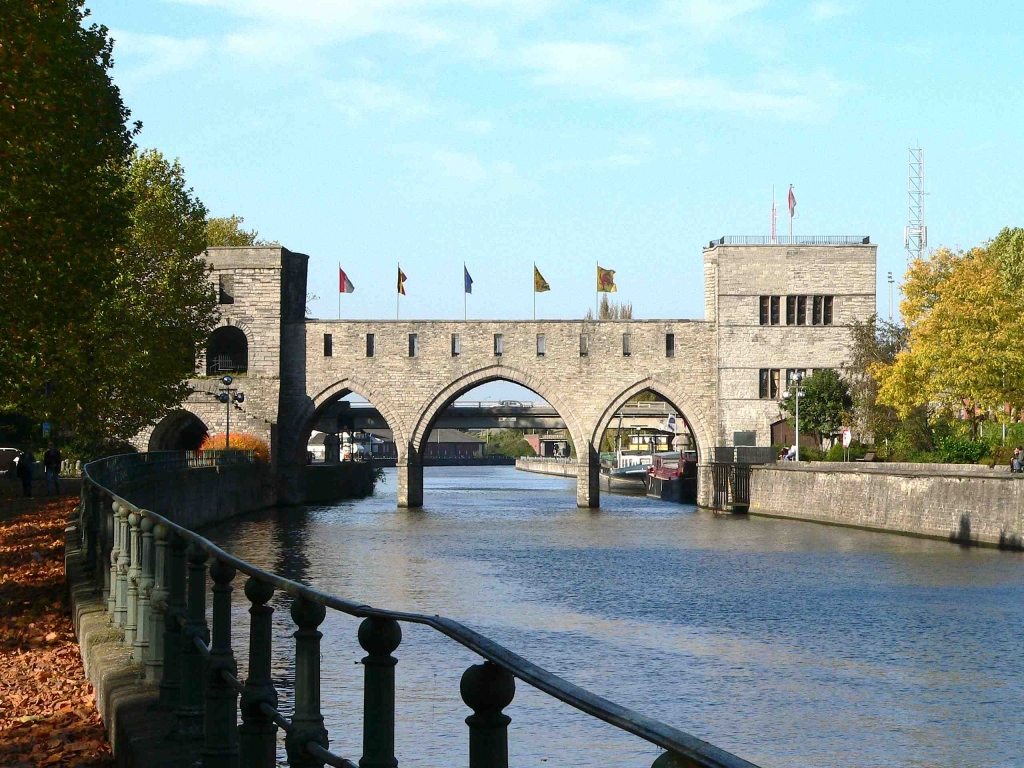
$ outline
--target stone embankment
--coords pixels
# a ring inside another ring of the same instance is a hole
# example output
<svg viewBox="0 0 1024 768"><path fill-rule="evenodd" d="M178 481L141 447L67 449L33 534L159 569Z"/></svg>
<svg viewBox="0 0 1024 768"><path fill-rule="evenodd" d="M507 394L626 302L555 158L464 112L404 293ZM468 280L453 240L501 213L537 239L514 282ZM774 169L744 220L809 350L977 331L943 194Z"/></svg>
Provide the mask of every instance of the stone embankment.
<svg viewBox="0 0 1024 768"><path fill-rule="evenodd" d="M905 534L1020 550L1024 534L1024 475L1012 475L1004 468L991 469L972 465L904 464L897 463L873 464L857 463L781 463L753 468L750 490L750 513Z"/></svg>
<svg viewBox="0 0 1024 768"><path fill-rule="evenodd" d="M552 475L564 477L577 477L577 462L571 459L536 457L521 457L516 459L515 465L518 470L541 474Z"/></svg>

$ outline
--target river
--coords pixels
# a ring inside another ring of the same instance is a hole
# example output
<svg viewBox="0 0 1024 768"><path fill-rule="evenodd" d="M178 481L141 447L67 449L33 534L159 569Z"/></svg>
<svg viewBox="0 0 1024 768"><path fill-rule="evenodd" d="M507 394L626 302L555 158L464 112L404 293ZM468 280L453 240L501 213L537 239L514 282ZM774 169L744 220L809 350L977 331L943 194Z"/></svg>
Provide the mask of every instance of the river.
<svg viewBox="0 0 1024 768"><path fill-rule="evenodd" d="M1018 554L959 547L943 542L773 519L721 515L633 496L603 495L599 511L575 507L575 481L519 472L510 467L437 467L425 471L425 506L419 510L397 509L394 469L372 498L330 505L273 510L233 520L206 533L213 541L250 562L337 595L388 608L446 615L466 624L570 681L698 736L767 768L898 766L1024 766L1024 559ZM398 651L396 753L401 766L467 763L467 710L458 693L461 673L479 658L427 628L405 626ZM508 715L511 766L649 766L660 750L561 704L519 682ZM356 640L357 620L330 612L323 626L322 704L333 750L356 761L361 753L362 652ZM275 675L286 712L291 706L293 626L284 599L275 598ZM235 597L235 649L244 672L248 617L239 577Z"/></svg>

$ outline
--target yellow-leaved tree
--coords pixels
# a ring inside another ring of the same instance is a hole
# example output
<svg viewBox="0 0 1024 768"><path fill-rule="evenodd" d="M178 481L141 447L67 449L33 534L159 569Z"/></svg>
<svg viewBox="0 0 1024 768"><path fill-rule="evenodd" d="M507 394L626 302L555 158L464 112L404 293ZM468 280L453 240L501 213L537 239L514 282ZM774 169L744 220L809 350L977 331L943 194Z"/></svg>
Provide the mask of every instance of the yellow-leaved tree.
<svg viewBox="0 0 1024 768"><path fill-rule="evenodd" d="M926 259L915 260L907 272L901 309L908 332L908 343L891 364L875 364L870 370L879 383L878 402L894 408L904 419L917 407L953 414L966 407L969 418L982 411L1002 415L1007 404L1018 410L1024 401L1024 340L1021 325L1024 315L1024 293L1019 289L1014 268L1019 262L1020 230L1005 230L992 242L965 252L940 249Z"/></svg>

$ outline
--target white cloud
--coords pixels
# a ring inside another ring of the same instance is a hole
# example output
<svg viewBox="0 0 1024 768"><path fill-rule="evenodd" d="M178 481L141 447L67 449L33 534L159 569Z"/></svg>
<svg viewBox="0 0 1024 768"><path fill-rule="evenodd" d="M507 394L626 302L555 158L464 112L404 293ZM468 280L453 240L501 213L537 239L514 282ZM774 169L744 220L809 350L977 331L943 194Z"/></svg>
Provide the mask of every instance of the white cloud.
<svg viewBox="0 0 1024 768"><path fill-rule="evenodd" d="M394 85L361 78L340 81L326 80L322 82L322 88L329 101L352 121L359 122L371 115L389 115L400 120L410 120L425 117L433 111L427 102L411 95Z"/></svg>
<svg viewBox="0 0 1024 768"><path fill-rule="evenodd" d="M853 7L849 4L837 2L833 0L823 0L825 1L813 3L811 7L811 14L813 19L817 21L822 21L831 19L846 15L853 12Z"/></svg>
<svg viewBox="0 0 1024 768"><path fill-rule="evenodd" d="M434 166L443 176L468 183L479 183L487 178L488 173L484 166L476 155L445 150L435 150L431 156Z"/></svg>
<svg viewBox="0 0 1024 768"><path fill-rule="evenodd" d="M490 120L484 119L469 119L456 122L456 128L465 133L480 135L485 135L491 133L493 129L493 124Z"/></svg>
<svg viewBox="0 0 1024 768"><path fill-rule="evenodd" d="M115 42L115 58L119 60L121 55L126 56L130 65L125 68L126 74L118 80L139 83L154 79L166 74L189 69L197 65L209 50L208 42L199 38L183 39L163 35L132 32L122 30L111 30L111 36Z"/></svg>

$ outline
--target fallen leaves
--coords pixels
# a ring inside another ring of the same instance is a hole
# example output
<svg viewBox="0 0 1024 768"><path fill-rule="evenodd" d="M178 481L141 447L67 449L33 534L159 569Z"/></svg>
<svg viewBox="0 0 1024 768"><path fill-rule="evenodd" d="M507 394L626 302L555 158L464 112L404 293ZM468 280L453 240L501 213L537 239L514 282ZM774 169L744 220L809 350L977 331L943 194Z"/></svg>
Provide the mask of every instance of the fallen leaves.
<svg viewBox="0 0 1024 768"><path fill-rule="evenodd" d="M86 680L69 613L63 563L65 522L78 502L73 496L8 502L4 516L0 518L0 764L13 768L32 766L113 766L113 758L96 708L91 684Z"/></svg>

